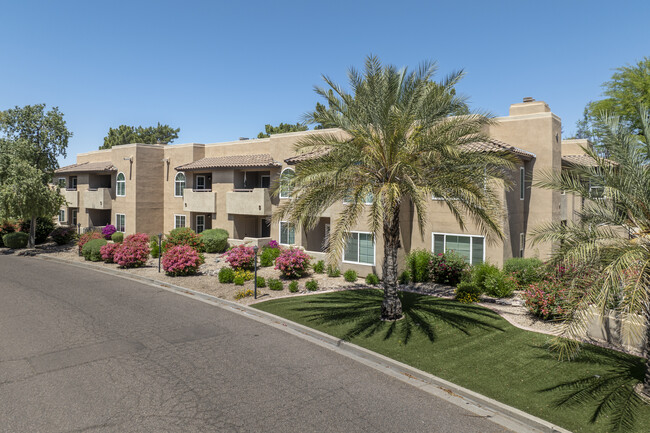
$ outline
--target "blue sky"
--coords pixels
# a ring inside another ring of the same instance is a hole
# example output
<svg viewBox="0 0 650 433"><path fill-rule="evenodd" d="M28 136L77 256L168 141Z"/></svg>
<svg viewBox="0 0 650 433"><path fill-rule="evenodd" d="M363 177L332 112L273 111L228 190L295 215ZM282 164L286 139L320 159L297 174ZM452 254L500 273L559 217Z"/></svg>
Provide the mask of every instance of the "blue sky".
<svg viewBox="0 0 650 433"><path fill-rule="evenodd" d="M182 129L176 143L193 142L209 143L256 136L266 123L295 122L319 100L312 87L322 83L321 74L327 74L343 85L348 66L362 67L366 55L377 54L385 63L414 67L424 60L435 60L439 63L440 77L459 68L467 72L457 89L470 98L471 108L487 110L496 115L507 115L509 105L527 96L546 101L563 122L565 135L571 135L587 101L600 98L601 84L611 76L613 69L649 56L647 30L650 2L644 1L453 1L250 1L246 2L196 1L3 1L0 31L0 110L28 104L43 103L60 108L73 135L63 164L73 163L76 153L98 149L110 126L166 123Z"/></svg>

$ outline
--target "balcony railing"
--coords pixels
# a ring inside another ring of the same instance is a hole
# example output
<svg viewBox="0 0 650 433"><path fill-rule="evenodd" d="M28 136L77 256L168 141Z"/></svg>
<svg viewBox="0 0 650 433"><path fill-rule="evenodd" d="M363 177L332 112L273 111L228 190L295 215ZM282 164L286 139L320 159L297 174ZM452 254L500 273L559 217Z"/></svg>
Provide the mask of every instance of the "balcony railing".
<svg viewBox="0 0 650 433"><path fill-rule="evenodd" d="M190 189L186 188L184 191L184 210L191 212L216 213L216 192L214 192L210 189Z"/></svg>
<svg viewBox="0 0 650 433"><path fill-rule="evenodd" d="M94 209L107 210L112 208L111 188L97 188L95 189L90 189L84 192L84 197L83 203L84 207L90 209Z"/></svg>
<svg viewBox="0 0 650 433"><path fill-rule="evenodd" d="M75 189L64 189L66 190L61 189L61 194L64 198L67 204L66 206L73 208L79 207L79 192Z"/></svg>
<svg viewBox="0 0 650 433"><path fill-rule="evenodd" d="M267 188L256 188L254 189L236 189L226 193L226 212L230 214L261 216L268 216L272 214L271 202L269 192Z"/></svg>

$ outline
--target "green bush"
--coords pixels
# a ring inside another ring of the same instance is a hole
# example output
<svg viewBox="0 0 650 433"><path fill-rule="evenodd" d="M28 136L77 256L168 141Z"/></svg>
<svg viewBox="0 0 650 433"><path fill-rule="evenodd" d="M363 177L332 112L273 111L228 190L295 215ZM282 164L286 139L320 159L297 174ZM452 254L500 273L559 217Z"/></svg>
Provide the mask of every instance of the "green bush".
<svg viewBox="0 0 650 433"><path fill-rule="evenodd" d="M378 276L376 274L372 273L371 273L367 275L365 279L366 284L371 285L378 285L380 281Z"/></svg>
<svg viewBox="0 0 650 433"><path fill-rule="evenodd" d="M273 278L269 278L268 281L268 286L270 290L276 291L280 291L284 289L283 282L278 279Z"/></svg>
<svg viewBox="0 0 650 433"><path fill-rule="evenodd" d="M219 271L218 275L218 279L220 283L228 284L233 282L235 276L233 268L225 267Z"/></svg>
<svg viewBox="0 0 650 433"><path fill-rule="evenodd" d="M26 247L29 239L29 234L22 232L11 232L4 235L3 238L3 242L6 247L13 249L20 249Z"/></svg>
<svg viewBox="0 0 650 433"><path fill-rule="evenodd" d="M212 229L204 230L201 234L201 239L205 247L205 252L210 253L221 253L225 252L228 248L228 241L229 235L226 230L217 228L218 229Z"/></svg>
<svg viewBox="0 0 650 433"><path fill-rule="evenodd" d="M243 286L245 282L245 278L243 276L239 275L238 275L234 277L233 281L235 285L239 286Z"/></svg>
<svg viewBox="0 0 650 433"><path fill-rule="evenodd" d="M95 262L102 261L101 253L100 248L108 243L105 239L93 239L84 244L82 248L82 254L85 260L87 260Z"/></svg>
<svg viewBox="0 0 650 433"><path fill-rule="evenodd" d="M354 282L356 281L358 276L356 271L350 269L350 270L345 271L344 276L345 281L350 282Z"/></svg>
<svg viewBox="0 0 650 433"><path fill-rule="evenodd" d="M410 282L411 278L410 272L408 270L404 270L398 277L398 280L399 284L407 284Z"/></svg>
<svg viewBox="0 0 650 433"><path fill-rule="evenodd" d="M38 217L36 220L35 243L40 244L46 242L49 235L54 229L55 225L51 217ZM23 220L19 222L20 230L21 231L29 234L31 224L31 220Z"/></svg>
<svg viewBox="0 0 650 433"><path fill-rule="evenodd" d="M266 282L264 278L259 276L257 278L257 286L258 288L262 288L266 287Z"/></svg>
<svg viewBox="0 0 650 433"><path fill-rule="evenodd" d="M506 261L503 268L504 273L512 276L519 287L525 288L534 283L541 281L544 275L544 264L539 258L511 258Z"/></svg>
<svg viewBox="0 0 650 433"><path fill-rule="evenodd" d="M327 268L327 273L328 277L334 277L332 278L338 277L341 275L340 270L336 267L329 265Z"/></svg>
<svg viewBox="0 0 650 433"><path fill-rule="evenodd" d="M0 225L0 247L4 246L3 240L3 236L7 234L12 233L16 231L16 227L15 223L11 220L4 220Z"/></svg>
<svg viewBox="0 0 650 433"><path fill-rule="evenodd" d="M315 273L319 273L320 274L324 273L325 269L325 264L323 260L319 260L315 265L314 263L313 269Z"/></svg>
<svg viewBox="0 0 650 433"><path fill-rule="evenodd" d="M193 248L199 252L204 252L205 248L200 235L195 233L190 227L181 227L172 230L166 237L165 241L163 243L163 253L175 245L187 245Z"/></svg>
<svg viewBox="0 0 650 433"><path fill-rule="evenodd" d="M281 252L281 248L273 248L266 246L262 248L260 256L260 267L269 267L275 265L275 261L279 256Z"/></svg>
<svg viewBox="0 0 650 433"><path fill-rule="evenodd" d="M421 249L416 249L409 253L406 258L406 266L410 273L411 278L413 282L426 282L430 280L429 268L429 264L432 258L432 255L429 251Z"/></svg>
<svg viewBox="0 0 650 433"><path fill-rule="evenodd" d="M152 236L151 235L149 244L151 257L155 259L156 258L158 258L160 254L159 241L157 236Z"/></svg>
<svg viewBox="0 0 650 433"><path fill-rule="evenodd" d="M124 238L124 233L122 232L116 232L112 234L111 238L114 243L122 243Z"/></svg>
<svg viewBox="0 0 650 433"><path fill-rule="evenodd" d="M480 288L475 284L471 282L460 282L457 286L455 292L455 299L462 303L474 303L479 301L479 298L482 292Z"/></svg>
<svg viewBox="0 0 650 433"><path fill-rule="evenodd" d="M289 291L292 293L298 292L299 288L298 282L296 281L291 281L291 282L288 287Z"/></svg>
<svg viewBox="0 0 650 433"><path fill-rule="evenodd" d="M439 284L443 284L452 286L456 286L461 280L468 267L468 265L464 258L459 254L453 251L450 251L443 254L432 255L429 267L429 275L432 281Z"/></svg>
<svg viewBox="0 0 650 433"><path fill-rule="evenodd" d="M314 291L318 290L318 283L316 280L312 279L305 283L305 286L308 291Z"/></svg>
<svg viewBox="0 0 650 433"><path fill-rule="evenodd" d="M482 292L485 292L485 280L489 277L495 277L502 272L495 266L489 263L485 262L472 266L471 271L471 282L478 286Z"/></svg>
<svg viewBox="0 0 650 433"><path fill-rule="evenodd" d="M57 245L64 245L68 244L74 240L76 236L76 230L74 227L58 226L51 232L50 237L54 240Z"/></svg>
<svg viewBox="0 0 650 433"><path fill-rule="evenodd" d="M516 288L516 284L513 278L501 271L495 266L488 263L476 264L472 269L472 275L471 282L479 288L484 293L490 296L499 298L511 296Z"/></svg>

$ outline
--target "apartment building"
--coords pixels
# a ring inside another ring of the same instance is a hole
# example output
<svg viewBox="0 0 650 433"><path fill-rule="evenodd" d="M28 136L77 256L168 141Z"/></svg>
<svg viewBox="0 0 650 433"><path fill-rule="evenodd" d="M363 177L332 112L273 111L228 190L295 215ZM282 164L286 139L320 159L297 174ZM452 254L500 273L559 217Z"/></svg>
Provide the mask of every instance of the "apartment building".
<svg viewBox="0 0 650 433"><path fill-rule="evenodd" d="M305 231L285 221L271 223L272 212L284 200L290 200L290 191L280 191L279 197L273 197L269 191L284 176L290 176L304 156L295 154L294 144L306 134L333 133L331 129L273 135L269 138L209 144L194 143L169 145L131 144L79 154L76 163L56 170L56 177L67 203L60 211L59 223L87 227L100 227L111 223L124 233L144 232L151 234L166 233L177 227L190 227L198 232L211 228L222 228L228 230L231 244L247 243L262 246L273 239L285 245L300 245L317 258L323 258L329 231L344 203L337 204L326 210L313 230ZM402 211L402 257L412 249L423 248L438 252L454 249L472 263L487 261L500 265L510 257L547 257L552 250L552 245L537 244L533 246L527 242L530 232L540 223L571 219L582 203L574 197L532 186L543 171L555 171L571 165L589 163L580 147L588 143L584 140L561 140L561 121L543 101L528 100L511 105L508 116L498 118L487 130L490 140L474 144L470 150L478 152L511 152L516 158L516 168L512 171L513 188L501 188L505 240L489 242L477 227L469 222L464 231L460 229L455 219L441 201L431 198L425 237L420 236L412 206L404 205ZM364 222L350 232L350 240L341 255L341 269L356 269L362 275L373 272L381 275L383 248L381 236L373 237Z"/></svg>

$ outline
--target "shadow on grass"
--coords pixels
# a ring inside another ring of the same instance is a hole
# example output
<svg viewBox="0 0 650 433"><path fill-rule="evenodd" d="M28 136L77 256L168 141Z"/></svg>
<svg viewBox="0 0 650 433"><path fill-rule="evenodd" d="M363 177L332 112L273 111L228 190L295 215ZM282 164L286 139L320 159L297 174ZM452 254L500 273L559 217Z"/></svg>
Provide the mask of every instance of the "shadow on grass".
<svg viewBox="0 0 650 433"><path fill-rule="evenodd" d="M435 323L441 322L467 335L471 334L472 329L504 331L500 317L495 313L484 308L468 304L462 304L455 301L406 292L399 293L402 304L404 318L394 322L385 322L380 320L380 310L384 292L377 290L355 290L331 294L324 298L314 298L306 302L307 306L299 307L294 310L303 313L305 318L316 323L341 326L349 329L342 338L346 341L358 336L369 337L383 331L383 339L388 340L394 335L398 336L402 344L408 344L415 331L422 333L433 343L437 337Z"/></svg>

